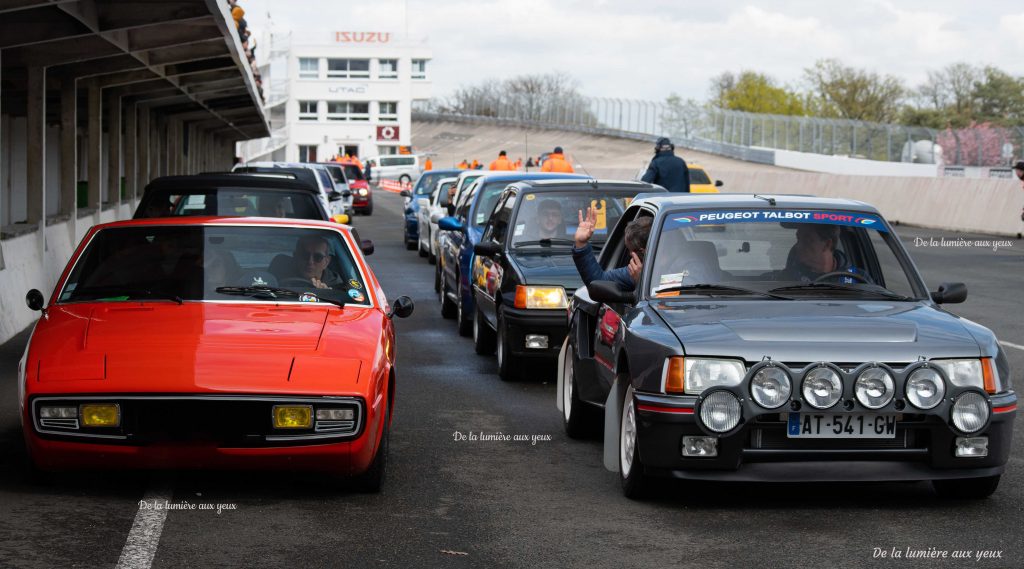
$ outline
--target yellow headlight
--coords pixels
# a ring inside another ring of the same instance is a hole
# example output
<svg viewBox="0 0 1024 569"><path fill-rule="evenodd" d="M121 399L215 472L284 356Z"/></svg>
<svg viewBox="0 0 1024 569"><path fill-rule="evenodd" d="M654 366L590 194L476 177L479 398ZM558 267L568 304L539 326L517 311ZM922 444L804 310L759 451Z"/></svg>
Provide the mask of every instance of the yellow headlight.
<svg viewBox="0 0 1024 569"><path fill-rule="evenodd" d="M277 405L273 407L273 419L275 428L284 429L303 429L312 427L312 406L308 405L287 406L285 405Z"/></svg>
<svg viewBox="0 0 1024 569"><path fill-rule="evenodd" d="M540 309L558 309L567 307L567 297L564 288L556 286L552 287L548 286L533 286L519 285L516 290L515 303L515 308Z"/></svg>
<svg viewBox="0 0 1024 569"><path fill-rule="evenodd" d="M86 427L118 427L120 423L120 415L119 406L116 404L103 403L103 404L82 404L79 411L82 425Z"/></svg>

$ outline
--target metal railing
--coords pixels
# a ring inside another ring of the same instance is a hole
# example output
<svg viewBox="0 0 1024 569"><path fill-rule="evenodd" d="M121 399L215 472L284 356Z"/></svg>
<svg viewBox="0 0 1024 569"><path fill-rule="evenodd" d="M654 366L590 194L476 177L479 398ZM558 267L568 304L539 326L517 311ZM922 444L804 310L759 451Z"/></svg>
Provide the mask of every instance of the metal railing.
<svg viewBox="0 0 1024 569"><path fill-rule="evenodd" d="M941 163L965 166L999 167L1008 165L1024 152L1024 127L1004 127L977 125L969 128L940 130L921 127L847 120L748 113L691 104L574 96L565 98L546 97L530 94L483 96L455 102L435 100L414 102L414 112L421 117L460 117L587 132L596 134L639 135L644 138L668 136L679 146L765 163L773 159L772 149L893 162Z"/></svg>

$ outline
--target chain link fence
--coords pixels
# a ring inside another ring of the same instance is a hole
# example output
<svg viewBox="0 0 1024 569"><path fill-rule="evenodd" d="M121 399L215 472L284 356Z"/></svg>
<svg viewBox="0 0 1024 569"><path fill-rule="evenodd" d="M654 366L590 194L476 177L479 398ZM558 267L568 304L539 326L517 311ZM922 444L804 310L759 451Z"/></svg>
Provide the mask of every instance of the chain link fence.
<svg viewBox="0 0 1024 569"><path fill-rule="evenodd" d="M782 150L892 162L939 164L1007 169L1024 151L1024 127L1001 127L983 124L961 129L936 130L928 128L847 120L749 113L681 103L676 104L628 99L584 97L553 98L533 93L473 98L455 103L436 100L414 102L414 112L436 116L454 116L595 133L649 137L670 136L677 145L759 162L767 159L765 152Z"/></svg>

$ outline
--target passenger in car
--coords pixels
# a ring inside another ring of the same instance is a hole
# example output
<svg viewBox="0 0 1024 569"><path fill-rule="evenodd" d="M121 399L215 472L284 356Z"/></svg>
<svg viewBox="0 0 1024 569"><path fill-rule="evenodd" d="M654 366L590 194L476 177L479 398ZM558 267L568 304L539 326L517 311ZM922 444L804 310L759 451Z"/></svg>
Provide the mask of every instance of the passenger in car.
<svg viewBox="0 0 1024 569"><path fill-rule="evenodd" d="M629 222L626 227L624 237L625 245L630 255L630 260L627 266L606 270L602 270L594 254L593 249L589 242L594 232L598 217L596 207L590 206L585 217L581 209L579 213L579 223L574 236L575 245L572 250L573 260L585 285L589 285L591 281L604 280L615 282L627 290L633 290L639 278L652 222L651 217L642 217Z"/></svg>

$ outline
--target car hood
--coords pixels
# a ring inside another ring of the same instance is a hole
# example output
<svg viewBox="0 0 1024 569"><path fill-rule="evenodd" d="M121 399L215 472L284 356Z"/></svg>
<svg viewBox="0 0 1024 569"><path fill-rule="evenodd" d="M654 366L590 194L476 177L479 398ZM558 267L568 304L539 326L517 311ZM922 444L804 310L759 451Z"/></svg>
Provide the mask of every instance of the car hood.
<svg viewBox="0 0 1024 569"><path fill-rule="evenodd" d="M187 302L181 305L170 303L102 303L54 307L33 335L30 358L34 369L34 392L124 392L291 393L345 394L360 390L362 364L377 354L381 336L379 321L374 335L373 309L238 303Z"/></svg>
<svg viewBox="0 0 1024 569"><path fill-rule="evenodd" d="M576 268L571 255L566 251L553 254L527 253L514 253L512 258L524 276L524 284L537 285L559 285L571 291L583 286L582 280Z"/></svg>
<svg viewBox="0 0 1024 569"><path fill-rule="evenodd" d="M703 301L663 300L652 302L652 307L679 338L686 354L744 358L748 363L768 357L781 362L804 362L825 361L850 363L871 361L910 363L920 358L953 357L979 357L980 346L957 317L922 303L862 301L807 301L709 300Z"/></svg>

